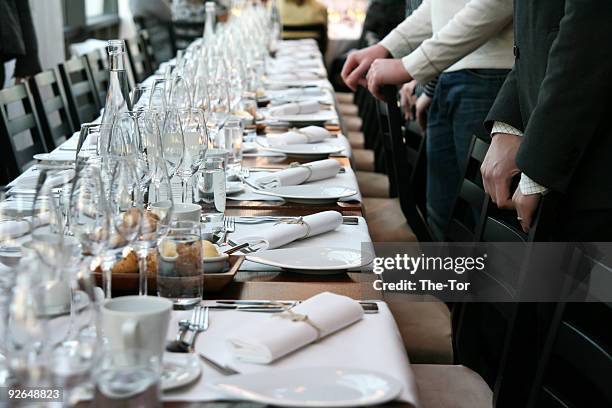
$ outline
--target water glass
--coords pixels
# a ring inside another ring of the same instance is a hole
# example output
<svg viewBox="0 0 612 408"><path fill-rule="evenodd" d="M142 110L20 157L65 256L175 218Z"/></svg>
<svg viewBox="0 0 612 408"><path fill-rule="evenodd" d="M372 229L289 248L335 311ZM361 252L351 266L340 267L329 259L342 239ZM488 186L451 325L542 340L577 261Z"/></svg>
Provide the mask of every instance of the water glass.
<svg viewBox="0 0 612 408"><path fill-rule="evenodd" d="M223 220L226 204L226 185L225 162L223 157L207 156L201 169L197 175L196 188L194 192L195 202L201 205L203 215L207 221L217 223Z"/></svg>
<svg viewBox="0 0 612 408"><path fill-rule="evenodd" d="M167 234L160 239L157 256L157 288L159 296L170 299L176 308L182 309L192 307L201 302L203 289L203 262L200 223L191 221L175 221L170 224Z"/></svg>
<svg viewBox="0 0 612 408"><path fill-rule="evenodd" d="M120 406L138 408L161 407L161 364L158 357L152 356L143 350L134 350L122 351L110 350L101 357L94 375L95 380L94 407L101 408Z"/></svg>
<svg viewBox="0 0 612 408"><path fill-rule="evenodd" d="M229 171L240 172L242 163L242 145L243 129L240 120L228 120L224 128L224 149L229 152L228 156L227 169Z"/></svg>

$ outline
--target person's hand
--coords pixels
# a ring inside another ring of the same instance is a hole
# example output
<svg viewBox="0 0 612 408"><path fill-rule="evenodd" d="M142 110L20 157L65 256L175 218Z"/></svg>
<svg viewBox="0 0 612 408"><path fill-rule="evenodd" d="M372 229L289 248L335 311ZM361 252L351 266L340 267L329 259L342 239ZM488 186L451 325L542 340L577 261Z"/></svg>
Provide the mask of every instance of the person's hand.
<svg viewBox="0 0 612 408"><path fill-rule="evenodd" d="M416 119L417 123L424 133L426 132L428 115L429 108L432 102L432 98L424 93L417 99L416 106Z"/></svg>
<svg viewBox="0 0 612 408"><path fill-rule="evenodd" d="M380 87L384 85L399 85L412 80L411 76L405 68L401 60L399 59L376 59L371 65L366 77L368 90L376 97L381 100L384 100L383 96L380 92Z"/></svg>
<svg viewBox="0 0 612 408"><path fill-rule="evenodd" d="M492 141L481 167L481 171L485 190L490 196L492 200L500 208L509 209L513 208L513 204L510 198L511 196L510 187L512 178L520 172L516 163L516 155L522 141L522 137L515 135L503 133L498 133L493 136Z"/></svg>
<svg viewBox="0 0 612 408"><path fill-rule="evenodd" d="M417 84L417 80L413 80L408 83L404 84L400 90L400 94L401 104L404 110L405 119L410 121L414 119L412 111L412 107L416 105L417 97L414 92Z"/></svg>
<svg viewBox="0 0 612 408"><path fill-rule="evenodd" d="M356 51L350 53L342 69L341 76L346 85L353 91L356 91L358 85L367 86L365 76L369 69L373 61L379 58L385 58L389 56L389 52L386 48L379 44L377 44L372 46Z"/></svg>
<svg viewBox="0 0 612 408"><path fill-rule="evenodd" d="M535 194L523 195L519 186L516 190L513 196L512 201L517 213L517 217L520 222L522 228L525 233L528 233L533 222L534 215L537 209L542 196L540 193Z"/></svg>

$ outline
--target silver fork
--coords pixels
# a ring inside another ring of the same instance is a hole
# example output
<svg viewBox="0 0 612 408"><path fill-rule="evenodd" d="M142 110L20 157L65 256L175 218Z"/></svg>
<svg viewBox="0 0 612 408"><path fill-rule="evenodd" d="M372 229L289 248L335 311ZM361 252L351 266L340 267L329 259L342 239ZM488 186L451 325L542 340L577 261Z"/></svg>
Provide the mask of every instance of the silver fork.
<svg viewBox="0 0 612 408"><path fill-rule="evenodd" d="M225 216L224 221L223 231L218 243L222 244L226 243L228 233L233 233L235 230L235 221L233 217L226 217Z"/></svg>
<svg viewBox="0 0 612 408"><path fill-rule="evenodd" d="M198 305L194 312L194 318L190 323L189 330L193 332L192 338L190 340L187 344L188 344L190 350L193 350L196 339L199 333L207 330L209 326L209 308Z"/></svg>
<svg viewBox="0 0 612 408"><path fill-rule="evenodd" d="M249 254L257 252L260 249L256 247L265 242L263 241L260 241L249 244L247 247L241 249L241 252L245 254ZM235 246L239 245L239 244L231 240L227 240L227 244L228 242L232 247Z"/></svg>

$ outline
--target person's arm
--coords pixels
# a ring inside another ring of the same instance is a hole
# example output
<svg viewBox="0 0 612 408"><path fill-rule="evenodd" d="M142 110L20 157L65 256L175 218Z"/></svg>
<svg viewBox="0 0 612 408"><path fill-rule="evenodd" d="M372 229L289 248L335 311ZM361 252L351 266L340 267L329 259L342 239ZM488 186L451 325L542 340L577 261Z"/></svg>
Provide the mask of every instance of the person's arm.
<svg viewBox="0 0 612 408"><path fill-rule="evenodd" d="M17 78L26 78L42 71L40 60L38 54L38 44L28 1L17 1L16 4L19 20L19 24L21 28L21 35L24 45L25 52L23 56L18 56L16 59L14 75Z"/></svg>
<svg viewBox="0 0 612 408"><path fill-rule="evenodd" d="M406 56L417 48L424 41L432 36L431 11L431 0L424 0L418 9L417 9L381 41L380 45L387 49L393 58L400 58Z"/></svg>
<svg viewBox="0 0 612 408"><path fill-rule="evenodd" d="M404 67L413 77L423 84L431 80L444 70L484 44L493 36L511 24L513 12L513 0L471 0L439 31L429 39L423 42L414 52L403 58Z"/></svg>
<svg viewBox="0 0 612 408"><path fill-rule="evenodd" d="M518 166L522 171L539 184L560 192L565 192L584 153L588 148L605 114L604 110L609 106L609 95L612 88L610 77L612 70L612 48L601 43L601 38L609 38L612 18L612 2L595 0L567 0L565 4L565 14L560 23L558 34L549 53L546 73L539 91L537 103L525 130L525 135L517 156ZM568 86L576 80L580 80L580 86Z"/></svg>

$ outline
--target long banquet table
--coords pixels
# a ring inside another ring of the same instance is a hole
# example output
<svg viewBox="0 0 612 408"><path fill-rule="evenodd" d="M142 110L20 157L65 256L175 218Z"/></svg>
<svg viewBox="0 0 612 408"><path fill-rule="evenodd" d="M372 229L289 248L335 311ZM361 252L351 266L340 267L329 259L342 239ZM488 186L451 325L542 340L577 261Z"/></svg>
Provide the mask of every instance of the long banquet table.
<svg viewBox="0 0 612 408"><path fill-rule="evenodd" d="M241 270L236 274L235 279L220 292L211 293L205 292L205 299L259 299L282 300L304 300L318 293L327 291L362 300L384 300L383 292L375 291L371 283L377 278L373 273L351 272L333 275L306 275L296 274L270 268L269 270ZM336 210L345 215L363 217L364 213L361 203L357 201L341 202L329 204L299 204L287 202L281 203L270 201L227 201L226 216L301 216L327 210ZM259 407L263 405L246 402L166 402L163 406L174 407L195 407L218 408ZM262 167L285 168L296 160L285 158L259 156L243 158L243 167ZM344 168L350 168L350 151L348 155L334 156ZM384 405L390 407L410 407L411 403L393 402ZM19 177L10 185L19 186ZM360 218L360 222L365 222L365 218ZM62 150L61 146L55 150Z"/></svg>

